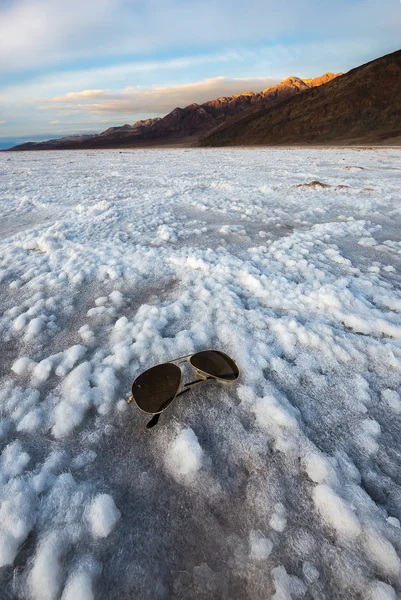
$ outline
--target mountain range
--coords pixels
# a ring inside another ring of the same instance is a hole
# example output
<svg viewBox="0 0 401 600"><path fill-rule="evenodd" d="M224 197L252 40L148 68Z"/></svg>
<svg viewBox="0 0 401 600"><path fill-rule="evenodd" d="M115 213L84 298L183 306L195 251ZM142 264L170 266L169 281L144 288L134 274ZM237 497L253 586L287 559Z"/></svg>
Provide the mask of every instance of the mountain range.
<svg viewBox="0 0 401 600"><path fill-rule="evenodd" d="M248 92L215 99L199 105L195 103L183 108L176 108L164 117L139 121L132 125L127 124L120 127L112 127L97 135L71 136L45 142L31 142L16 146L12 150L86 149L105 148L177 146L276 145L330 144L334 145L401 144L401 50L356 68L344 74L327 73L320 77L312 79L290 77L281 82L258 93Z"/></svg>
<svg viewBox="0 0 401 600"><path fill-rule="evenodd" d="M210 146L243 145L297 145L301 144L348 145L401 145L401 51L397 51L356 68L341 76L330 80L324 85L318 88L314 87L284 101L268 110L262 110L244 115L234 123L227 122L201 140L200 145Z"/></svg>

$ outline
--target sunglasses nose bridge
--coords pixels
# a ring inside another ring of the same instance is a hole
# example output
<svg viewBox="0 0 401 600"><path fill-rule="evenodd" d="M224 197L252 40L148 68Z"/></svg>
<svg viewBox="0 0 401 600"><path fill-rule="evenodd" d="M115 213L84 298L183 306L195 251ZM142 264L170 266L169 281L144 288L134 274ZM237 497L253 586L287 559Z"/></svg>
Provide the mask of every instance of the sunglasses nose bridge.
<svg viewBox="0 0 401 600"><path fill-rule="evenodd" d="M178 359L175 361L171 361L173 365L174 364L178 366L185 364L185 363L189 361L186 359Z"/></svg>

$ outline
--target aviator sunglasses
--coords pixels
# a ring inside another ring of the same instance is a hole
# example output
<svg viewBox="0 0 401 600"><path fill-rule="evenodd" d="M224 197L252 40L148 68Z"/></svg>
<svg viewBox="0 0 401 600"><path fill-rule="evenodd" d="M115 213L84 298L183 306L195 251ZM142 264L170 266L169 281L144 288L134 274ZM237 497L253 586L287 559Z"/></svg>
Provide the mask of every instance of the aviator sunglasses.
<svg viewBox="0 0 401 600"><path fill-rule="evenodd" d="M128 403L135 402L139 409L146 413L153 414L153 418L145 425L149 429L156 425L162 412L168 408L177 397L190 390L191 386L199 384L211 379L216 379L226 383L236 381L239 376L239 370L234 360L224 353L216 350L207 350L191 354L189 354L155 366L143 372L134 380L130 397ZM181 366L184 362L189 364L195 372L196 380L183 384Z"/></svg>

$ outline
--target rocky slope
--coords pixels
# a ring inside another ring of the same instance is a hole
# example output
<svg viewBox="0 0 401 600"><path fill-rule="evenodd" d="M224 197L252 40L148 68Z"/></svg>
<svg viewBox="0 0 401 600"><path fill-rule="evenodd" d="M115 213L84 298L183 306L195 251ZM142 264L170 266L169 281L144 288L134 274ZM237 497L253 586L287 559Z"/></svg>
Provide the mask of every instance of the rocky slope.
<svg viewBox="0 0 401 600"><path fill-rule="evenodd" d="M307 144L372 144L401 145L401 50L370 62L328 82L322 86L315 86L272 107L265 107L237 118L235 122L223 124L200 141L201 146Z"/></svg>
<svg viewBox="0 0 401 600"><path fill-rule="evenodd" d="M127 124L121 127L112 127L98 135L69 137L37 143L28 143L17 146L12 150L71 149L121 147L136 147L146 145L160 145L183 142L190 143L197 141L200 137L211 131L229 119L234 119L246 112L247 114L262 106L266 109L270 108L285 100L313 87L321 85L339 76L331 73L327 73L321 77L305 80L295 77L290 77L278 84L266 89L259 93L247 92L227 97L218 98L199 105L195 103L183 108L176 108L164 117L139 121L133 125Z"/></svg>

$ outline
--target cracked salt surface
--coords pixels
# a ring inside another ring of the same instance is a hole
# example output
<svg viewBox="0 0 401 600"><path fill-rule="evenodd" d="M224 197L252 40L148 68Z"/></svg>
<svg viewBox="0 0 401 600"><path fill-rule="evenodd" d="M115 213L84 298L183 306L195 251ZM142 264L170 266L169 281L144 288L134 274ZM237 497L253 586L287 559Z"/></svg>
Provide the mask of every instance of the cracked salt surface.
<svg viewBox="0 0 401 600"><path fill-rule="evenodd" d="M0 597L39 600L142 598L228 599L347 598L394 599L401 591L401 479L400 458L401 393L400 186L399 152L394 150L349 150L221 149L27 153L0 156L0 334L2 342L0 357ZM152 365L199 349L220 347L238 361L242 377L237 385L206 384L175 402L152 431L145 430L146 416L125 402L134 376ZM317 180L325 185L300 186Z"/></svg>

